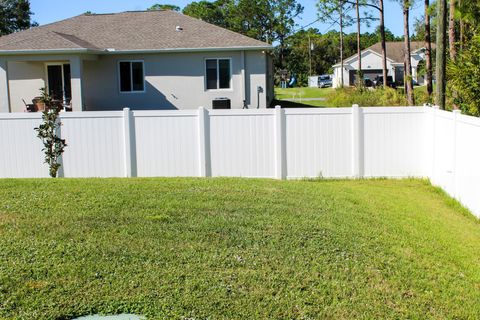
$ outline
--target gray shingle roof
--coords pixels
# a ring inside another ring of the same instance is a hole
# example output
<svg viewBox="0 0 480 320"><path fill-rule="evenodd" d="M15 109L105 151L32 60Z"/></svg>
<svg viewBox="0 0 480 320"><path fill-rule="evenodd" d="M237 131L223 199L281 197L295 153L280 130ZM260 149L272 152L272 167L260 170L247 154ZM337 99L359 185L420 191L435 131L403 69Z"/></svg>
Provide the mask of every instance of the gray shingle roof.
<svg viewBox="0 0 480 320"><path fill-rule="evenodd" d="M153 11L126 12L114 14L85 14L61 21L0 37L0 51L6 52L10 51L53 50L82 50L105 51L111 49L118 51L146 51L186 49L199 50L213 48L217 49L240 48L256 48L261 49L270 48L268 44L202 21L176 12L159 10ZM176 31L177 26L181 27L182 31Z"/></svg>
<svg viewBox="0 0 480 320"><path fill-rule="evenodd" d="M386 42L386 50L387 58L391 59L394 63L403 63L405 55L405 47L403 41L398 41L394 42ZM419 49L425 48L425 41L411 41L410 43L411 51L412 53ZM366 49L366 50L370 49L381 55L382 53L381 42L379 42ZM434 46L432 43L432 47Z"/></svg>
<svg viewBox="0 0 480 320"><path fill-rule="evenodd" d="M389 59L394 63L399 63L403 64L405 55L404 42L402 41L397 41L395 42L386 42L386 51L387 59ZM411 41L410 45L411 47L411 53L414 53L416 51L425 47L425 43L422 41ZM363 50L362 52L369 50L373 51L382 56L381 42L379 42ZM357 54L356 54L344 59L344 62L348 63L349 61L357 58ZM432 42L432 49L435 48L435 44ZM341 65L338 63L333 66L336 67Z"/></svg>

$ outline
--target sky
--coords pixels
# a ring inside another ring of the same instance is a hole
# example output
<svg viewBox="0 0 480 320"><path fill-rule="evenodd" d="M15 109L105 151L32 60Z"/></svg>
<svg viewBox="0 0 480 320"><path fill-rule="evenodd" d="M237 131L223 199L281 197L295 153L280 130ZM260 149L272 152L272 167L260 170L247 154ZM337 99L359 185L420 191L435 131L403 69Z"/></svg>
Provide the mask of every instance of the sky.
<svg viewBox="0 0 480 320"><path fill-rule="evenodd" d="M33 20L37 22L41 25L57 21L81 14L87 11L95 13L108 13L135 10L144 10L156 3L165 3L174 4L182 8L194 0L87 0L30 0L32 12L34 13ZM397 36L403 35L403 17L402 10L398 2L394 0L385 0L385 26ZM316 4L317 0L299 0L305 9L303 14L297 19L297 29L310 24L318 19ZM410 22L412 31L415 17L421 17L423 10L423 1L416 1L412 10ZM316 22L310 26L318 29L322 34L332 29L339 28L329 23ZM362 31L372 31L378 23L373 21L371 28L363 27ZM349 27L345 32L356 32L356 27ZM378 14L372 11L373 16Z"/></svg>

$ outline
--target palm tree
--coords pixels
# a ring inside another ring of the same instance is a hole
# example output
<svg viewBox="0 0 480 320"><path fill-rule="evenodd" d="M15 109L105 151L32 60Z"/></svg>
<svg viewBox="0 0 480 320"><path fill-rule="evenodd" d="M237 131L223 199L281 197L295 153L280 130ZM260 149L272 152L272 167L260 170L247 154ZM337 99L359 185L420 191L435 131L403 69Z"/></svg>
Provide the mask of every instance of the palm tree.
<svg viewBox="0 0 480 320"><path fill-rule="evenodd" d="M448 28L449 36L449 47L450 59L454 62L456 58L455 37L455 0L450 0L449 19L449 30Z"/></svg>
<svg viewBox="0 0 480 320"><path fill-rule="evenodd" d="M404 28L404 35L405 49L404 47L405 55L405 79L406 87L405 85L406 90L407 100L409 105L414 105L415 101L413 89L412 75L411 60L410 39L409 26L409 19L410 7L411 5L410 0L403 0L403 6Z"/></svg>
<svg viewBox="0 0 480 320"><path fill-rule="evenodd" d="M356 7L357 27L357 53L358 59L357 80L357 85L360 89L361 88L363 83L362 76L362 67L361 46L361 33L360 35L361 29L361 24L359 8L359 0L356 0Z"/></svg>
<svg viewBox="0 0 480 320"><path fill-rule="evenodd" d="M436 103L440 108L444 110L445 106L446 70L446 23L447 18L446 9L446 0L437 0L437 25L436 52L436 79L437 83L436 88Z"/></svg>
<svg viewBox="0 0 480 320"><path fill-rule="evenodd" d="M386 48L385 30L384 17L384 7L383 0L379 0L379 9L378 7L380 14L380 29L381 37L382 57L383 77L384 87L386 88L388 84L387 79L388 70L387 69Z"/></svg>
<svg viewBox="0 0 480 320"><path fill-rule="evenodd" d="M430 3L429 5L429 0L425 0L425 44L426 52L425 50L426 70L426 76L427 92L429 97L433 94L432 76L433 74L432 69L431 46L431 33L430 20L429 9Z"/></svg>

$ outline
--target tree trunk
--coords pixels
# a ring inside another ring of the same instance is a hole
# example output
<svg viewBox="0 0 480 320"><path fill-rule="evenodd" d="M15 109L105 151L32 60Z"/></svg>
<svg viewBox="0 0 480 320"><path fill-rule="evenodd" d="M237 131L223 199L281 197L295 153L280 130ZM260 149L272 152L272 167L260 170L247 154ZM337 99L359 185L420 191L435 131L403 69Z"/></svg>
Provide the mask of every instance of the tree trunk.
<svg viewBox="0 0 480 320"><path fill-rule="evenodd" d="M448 30L449 34L449 47L450 59L454 62L456 58L455 35L455 0L450 0L449 19L449 26Z"/></svg>
<svg viewBox="0 0 480 320"><path fill-rule="evenodd" d="M460 40L459 38L460 46L460 51L463 51L464 39L464 34L465 24L463 20L464 19L460 19Z"/></svg>
<svg viewBox="0 0 480 320"><path fill-rule="evenodd" d="M388 84L387 80L388 72L387 68L386 47L385 31L384 16L384 9L383 0L379 0L380 12L380 29L381 37L382 57L383 79L383 84L384 88L386 88Z"/></svg>
<svg viewBox="0 0 480 320"><path fill-rule="evenodd" d="M363 84L362 73L362 67L361 46L361 25L359 7L359 0L356 0L356 6L357 26L357 49L358 63L357 76L356 83L358 88L362 88Z"/></svg>
<svg viewBox="0 0 480 320"><path fill-rule="evenodd" d="M465 27L463 19L463 17L460 17L460 32L459 39L460 47L460 51L463 51L464 37L464 31ZM458 5L461 9L461 0L458 0Z"/></svg>
<svg viewBox="0 0 480 320"><path fill-rule="evenodd" d="M446 4L446 0L437 0L437 27L436 50L436 104L443 110L445 110L445 100L446 78L446 31L447 19Z"/></svg>
<svg viewBox="0 0 480 320"><path fill-rule="evenodd" d="M308 44L309 60L309 76L312 76L312 46L310 34L308 36Z"/></svg>
<svg viewBox="0 0 480 320"><path fill-rule="evenodd" d="M340 26L340 52L341 70L341 81L340 85L342 89L344 86L344 68L343 49L343 0L340 4L339 11L340 9L340 21L339 19Z"/></svg>
<svg viewBox="0 0 480 320"><path fill-rule="evenodd" d="M427 87L427 92L429 97L432 95L433 91L432 78L433 74L432 69L431 46L431 29L430 25L429 6L429 0L425 0L425 44L426 52L425 50L426 70L426 75L425 79Z"/></svg>
<svg viewBox="0 0 480 320"><path fill-rule="evenodd" d="M404 47L405 55L405 79L407 99L409 105L414 105L415 103L412 78L411 59L410 41L409 30L409 0L404 0L403 10L404 22L404 35L405 49Z"/></svg>

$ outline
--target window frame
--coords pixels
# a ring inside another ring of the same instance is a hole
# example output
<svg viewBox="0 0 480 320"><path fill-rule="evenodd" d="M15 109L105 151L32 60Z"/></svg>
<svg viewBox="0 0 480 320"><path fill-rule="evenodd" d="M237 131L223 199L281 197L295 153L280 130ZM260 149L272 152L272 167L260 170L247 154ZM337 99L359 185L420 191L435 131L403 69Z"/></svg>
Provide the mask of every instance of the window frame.
<svg viewBox="0 0 480 320"><path fill-rule="evenodd" d="M232 58L230 57L208 57L204 58L204 83L205 91L207 92L224 91L233 91L233 79ZM217 88L215 89L208 89L207 68L207 61L209 60L216 60L217 74ZM220 65L219 61L222 60L228 60L229 62L229 88L220 88Z"/></svg>
<svg viewBox="0 0 480 320"><path fill-rule="evenodd" d="M117 64L118 84L118 89L120 94L132 94L145 93L146 91L145 67L145 65L144 60L118 60ZM125 63L126 62L130 63L130 80L131 90L129 91L122 91L121 84L121 78L122 80L121 73L121 66L120 68L121 63ZM143 90L133 90L134 85L133 84L133 63L141 63L142 65Z"/></svg>

